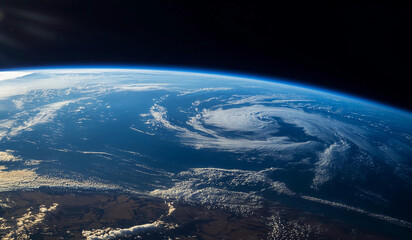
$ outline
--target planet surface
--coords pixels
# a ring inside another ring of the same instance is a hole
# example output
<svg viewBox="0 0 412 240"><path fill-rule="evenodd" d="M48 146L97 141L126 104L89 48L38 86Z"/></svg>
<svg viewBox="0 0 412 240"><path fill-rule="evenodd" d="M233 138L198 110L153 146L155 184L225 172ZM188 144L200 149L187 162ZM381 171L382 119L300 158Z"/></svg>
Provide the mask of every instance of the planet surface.
<svg viewBox="0 0 412 240"><path fill-rule="evenodd" d="M312 239L412 238L412 114L394 108L332 92L296 85L288 82L225 74L156 69L60 68L0 72L0 235L2 239Z"/></svg>

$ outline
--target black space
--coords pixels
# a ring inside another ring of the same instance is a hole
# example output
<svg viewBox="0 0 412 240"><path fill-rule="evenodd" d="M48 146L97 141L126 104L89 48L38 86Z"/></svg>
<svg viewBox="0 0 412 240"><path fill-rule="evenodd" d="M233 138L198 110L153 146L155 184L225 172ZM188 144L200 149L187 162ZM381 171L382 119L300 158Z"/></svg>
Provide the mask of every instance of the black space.
<svg viewBox="0 0 412 240"><path fill-rule="evenodd" d="M410 36L412 19L410 4L401 4L396 1L362 3L354 1L315 4L311 1L284 1L277 3L270 1L218 1L96 0L1 0L0 5L0 69L72 64L116 64L159 65L173 67L187 67L213 69L286 78L303 83L324 87L412 110L410 89L407 85L411 79L410 45L412 41Z"/></svg>

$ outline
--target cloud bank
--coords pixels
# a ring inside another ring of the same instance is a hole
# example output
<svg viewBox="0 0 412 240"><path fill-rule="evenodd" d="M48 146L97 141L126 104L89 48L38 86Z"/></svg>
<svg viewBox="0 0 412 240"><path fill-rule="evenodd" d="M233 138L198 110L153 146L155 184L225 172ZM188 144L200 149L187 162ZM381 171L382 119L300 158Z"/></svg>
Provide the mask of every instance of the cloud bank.
<svg viewBox="0 0 412 240"><path fill-rule="evenodd" d="M0 218L0 230L2 230L6 233L2 236L2 239L7 240L18 239L20 240L31 239L31 234L35 227L36 227L44 221L47 215L53 212L57 209L58 205L59 204L55 203L47 207L46 205L40 205L38 209L29 208L22 216L15 219L13 218L8 221L4 219Z"/></svg>

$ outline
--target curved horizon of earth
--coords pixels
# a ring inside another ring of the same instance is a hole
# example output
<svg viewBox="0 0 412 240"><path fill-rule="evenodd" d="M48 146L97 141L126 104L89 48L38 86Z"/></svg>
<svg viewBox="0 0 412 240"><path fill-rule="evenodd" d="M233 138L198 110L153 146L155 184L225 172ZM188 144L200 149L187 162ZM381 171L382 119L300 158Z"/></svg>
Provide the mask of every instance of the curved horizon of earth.
<svg viewBox="0 0 412 240"><path fill-rule="evenodd" d="M337 94L271 81L265 81L243 77L195 72L146 69L63 68L59 69L41 69L0 72L0 192L57 190L67 192L78 191L113 192L166 200L170 212L162 215L156 221L111 231L105 238L96 230L84 229L84 237L89 239L107 239L129 236L156 229L179 229L174 224L164 222L175 211L172 202L225 210L238 216L249 217L264 211L271 213L263 219L270 228L267 238L279 236L281 219L271 207L276 203L315 214L322 215L356 226L396 237L410 237L412 226L412 114L401 110ZM0 235L7 236L9 229L14 229L0 213ZM58 209L58 205L43 206L40 216ZM0 197L0 210L5 210L10 203ZM317 230L307 228L302 231L318 234Z"/></svg>

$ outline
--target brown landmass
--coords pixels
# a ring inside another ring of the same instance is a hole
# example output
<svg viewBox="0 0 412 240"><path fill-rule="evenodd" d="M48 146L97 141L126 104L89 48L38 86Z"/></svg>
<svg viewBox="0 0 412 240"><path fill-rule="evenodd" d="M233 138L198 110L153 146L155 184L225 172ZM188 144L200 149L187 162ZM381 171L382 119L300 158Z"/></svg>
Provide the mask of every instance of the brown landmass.
<svg viewBox="0 0 412 240"><path fill-rule="evenodd" d="M58 193L33 191L31 192L10 192L0 193L0 238L5 239L85 239L82 232L84 230L105 229L109 227L113 229L123 229L138 225L152 223L160 219L165 223L176 227L170 228L161 228L115 238L116 239L204 239L208 240L227 239L384 239L385 237L355 228L341 222L283 206L279 203L263 209L251 216L240 216L222 209L212 209L201 206L195 206L178 203L173 203L174 211L169 215L171 205L159 199L140 196L132 196L123 194L105 193Z"/></svg>

